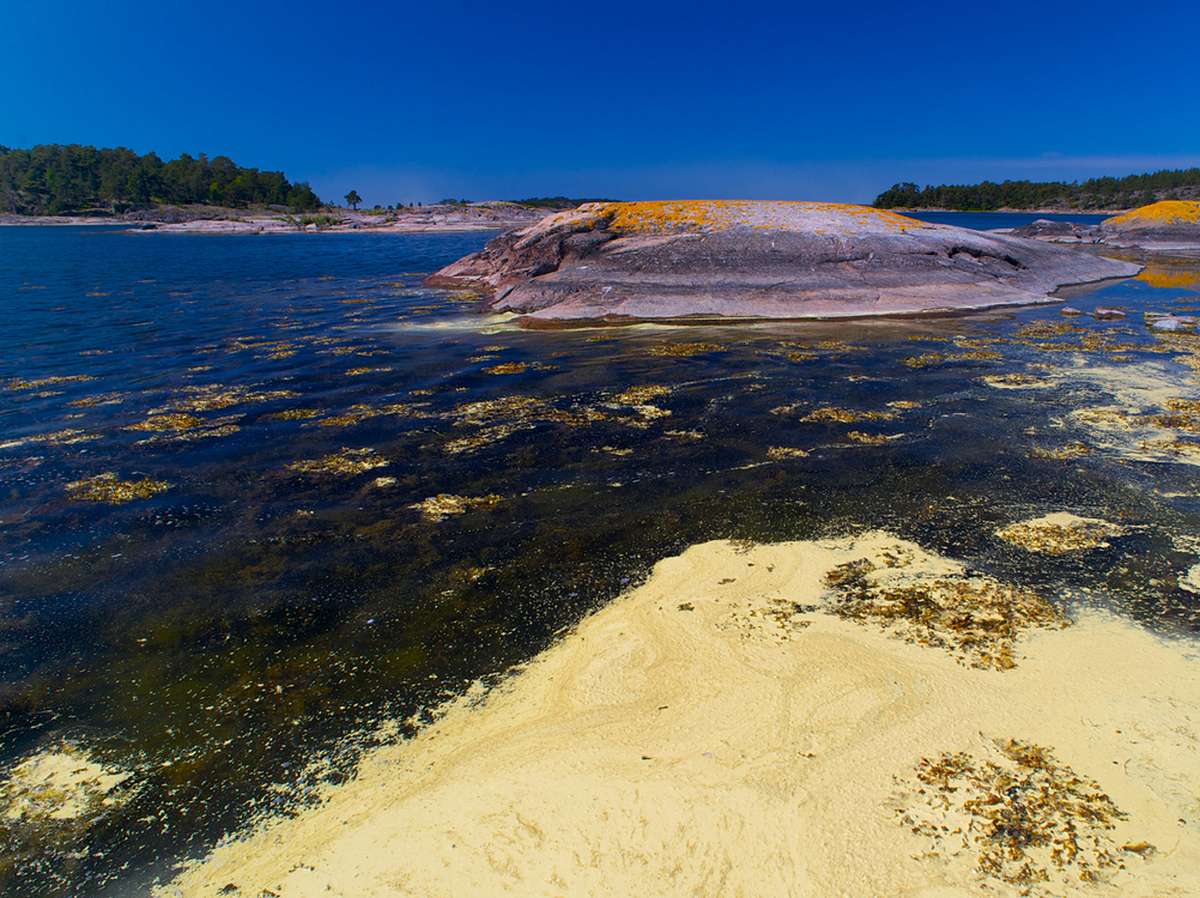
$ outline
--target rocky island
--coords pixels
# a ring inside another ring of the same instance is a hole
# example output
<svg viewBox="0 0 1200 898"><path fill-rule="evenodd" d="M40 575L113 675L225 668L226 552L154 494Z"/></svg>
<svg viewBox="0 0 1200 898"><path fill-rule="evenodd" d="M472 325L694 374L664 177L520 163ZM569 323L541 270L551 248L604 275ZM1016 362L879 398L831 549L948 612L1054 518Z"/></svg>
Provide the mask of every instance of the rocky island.
<svg viewBox="0 0 1200 898"><path fill-rule="evenodd" d="M1057 288L1135 275L1140 266L1016 237L924 222L872 207L836 203L717 200L591 203L549 216L536 224L497 236L482 250L441 269L428 279L429 285L481 290L491 310L524 313L536 321L742 318L779 319L921 314L1046 302Z"/></svg>
<svg viewBox="0 0 1200 898"><path fill-rule="evenodd" d="M993 232L1063 244L1085 243L1155 252L1195 254L1200 251L1200 201L1166 200L1139 207L1108 218L1096 225L1089 225L1076 222L1040 219L1018 228L997 230Z"/></svg>

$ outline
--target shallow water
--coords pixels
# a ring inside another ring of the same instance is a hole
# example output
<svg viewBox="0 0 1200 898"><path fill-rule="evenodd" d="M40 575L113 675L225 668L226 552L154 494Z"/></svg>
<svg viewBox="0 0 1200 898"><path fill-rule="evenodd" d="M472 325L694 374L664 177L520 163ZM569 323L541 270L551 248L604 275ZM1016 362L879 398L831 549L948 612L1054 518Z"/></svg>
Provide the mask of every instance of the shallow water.
<svg viewBox="0 0 1200 898"><path fill-rule="evenodd" d="M1143 314L1200 307L1197 263L1156 259L1144 276L1070 298L1072 307L1123 306L1126 320L1063 319L1056 305L917 321L523 330L511 320L478 314L472 297L421 288L422 275L483 244L489 234L202 237L82 228L0 228L0 659L3 764L67 740L132 777L128 800L83 823L0 823L4 894L132 894L255 813L286 806L322 777L340 777L383 719L412 719L401 735L447 695L502 674L684 545L718 536L760 541L812 538L880 526L1055 597L1069 607L1098 602L1170 634L1196 632L1196 602L1176 581L1200 555L1200 471L1186 449L1153 442L1197 440L1191 420L1145 423L1173 398L1200 398L1190 338L1156 339ZM1129 534L1088 555L1031 556L994 537L998 526L1056 509L1121 522ZM78 484L101 475L168 486L122 505L82 500ZM492 499L443 517L412 506L439 494ZM1126 422L1106 430L1073 410L1125 407ZM1053 386L1001 390L982 378L1023 373Z"/></svg>

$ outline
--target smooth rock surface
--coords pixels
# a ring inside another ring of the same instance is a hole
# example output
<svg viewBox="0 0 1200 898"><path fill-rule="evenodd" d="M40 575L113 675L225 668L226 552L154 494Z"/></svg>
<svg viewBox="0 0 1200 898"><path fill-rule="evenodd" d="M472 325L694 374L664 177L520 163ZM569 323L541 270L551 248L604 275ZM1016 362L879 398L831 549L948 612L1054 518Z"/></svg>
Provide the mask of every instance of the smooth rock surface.
<svg viewBox="0 0 1200 898"><path fill-rule="evenodd" d="M491 310L520 312L544 320L723 318L812 318L918 314L1046 302L1058 287L1135 275L1140 266L1021 238L923 222L872 207L811 202L717 201L665 201L628 203L589 203L495 238L482 250L450 265L428 278L429 285L481 289Z"/></svg>

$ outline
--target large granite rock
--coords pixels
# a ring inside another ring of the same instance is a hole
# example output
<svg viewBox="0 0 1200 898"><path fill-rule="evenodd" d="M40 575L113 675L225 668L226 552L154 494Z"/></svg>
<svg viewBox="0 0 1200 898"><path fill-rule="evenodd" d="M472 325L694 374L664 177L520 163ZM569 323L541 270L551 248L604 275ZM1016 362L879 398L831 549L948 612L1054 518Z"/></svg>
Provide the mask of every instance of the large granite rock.
<svg viewBox="0 0 1200 898"><path fill-rule="evenodd" d="M916 314L1048 301L1055 288L1136 274L1139 266L1029 240L928 223L869 207L826 203L737 201L668 201L627 203L589 203L495 238L481 251L453 263L429 278L429 285L482 289L490 309L525 313L536 319L802 318Z"/></svg>
<svg viewBox="0 0 1200 898"><path fill-rule="evenodd" d="M1100 226L1103 243L1114 246L1139 248L1154 251L1177 251L1200 252L1200 201L1170 200L1153 203L1104 220Z"/></svg>

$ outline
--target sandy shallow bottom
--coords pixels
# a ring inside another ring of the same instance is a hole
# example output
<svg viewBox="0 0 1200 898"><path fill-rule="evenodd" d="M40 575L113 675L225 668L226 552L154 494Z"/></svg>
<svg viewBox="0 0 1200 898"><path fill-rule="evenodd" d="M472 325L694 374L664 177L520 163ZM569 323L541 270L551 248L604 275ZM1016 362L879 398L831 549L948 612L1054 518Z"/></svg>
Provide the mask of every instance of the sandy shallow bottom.
<svg viewBox="0 0 1200 898"><path fill-rule="evenodd" d="M330 789L321 805L228 842L161 890L165 895L394 896L502 895L871 896L1064 895L1180 896L1200 894L1200 664L1188 644L1166 642L1110 615L1086 612L1070 627L1029 630L1017 640L1011 670L975 668L941 648L907 641L877 627L827 613L826 573L858 558L901 565L909 576L954 573L958 566L882 532L852 538L748 547L722 541L705 543L659 563L647 582L585 620L575 631L483 699L466 697L410 741L378 749L364 760L356 780ZM1054 762L1016 788L1003 754L1011 740L1048 749ZM972 765L990 785L977 795L962 776L939 789L927 773L947 752ZM1017 814L1014 854L994 866L1001 833L986 821L998 806ZM1057 816L1037 810L1051 798L1062 802ZM1028 882L1009 882L1024 862Z"/></svg>

